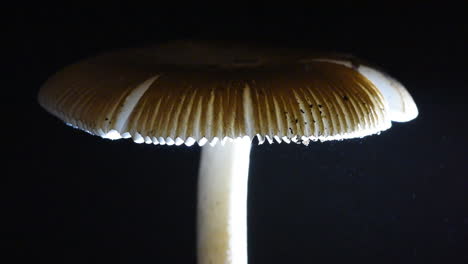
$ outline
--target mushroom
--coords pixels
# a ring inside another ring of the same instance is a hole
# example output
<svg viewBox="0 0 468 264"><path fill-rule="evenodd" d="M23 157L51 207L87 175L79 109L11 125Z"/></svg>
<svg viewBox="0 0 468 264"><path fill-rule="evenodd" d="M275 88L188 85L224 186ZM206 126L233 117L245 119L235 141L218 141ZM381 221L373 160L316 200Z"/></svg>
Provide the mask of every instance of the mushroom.
<svg viewBox="0 0 468 264"><path fill-rule="evenodd" d="M334 54L318 54L307 51L209 42L182 42L165 43L154 47L116 51L90 58L67 67L53 76L41 87L38 98L42 107L71 126L108 139L132 138L136 143L191 146L197 143L202 149L199 171L197 233L198 263L247 263L247 235L246 212L248 172L251 143L256 135L259 143L290 142L307 145L312 141L340 140L376 134L391 127L391 121L404 122L414 119L418 114L417 108L409 93L398 81L372 66L357 63L355 58Z"/></svg>

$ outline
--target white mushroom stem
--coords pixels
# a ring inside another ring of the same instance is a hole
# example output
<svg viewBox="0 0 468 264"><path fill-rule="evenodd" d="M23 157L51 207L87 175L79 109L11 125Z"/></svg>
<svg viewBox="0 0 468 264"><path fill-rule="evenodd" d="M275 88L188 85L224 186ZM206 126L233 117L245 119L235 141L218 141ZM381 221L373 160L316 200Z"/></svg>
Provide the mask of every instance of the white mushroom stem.
<svg viewBox="0 0 468 264"><path fill-rule="evenodd" d="M251 145L251 138L246 137L226 141L224 145L219 143L214 146L204 146L202 150L199 174L198 193L197 246L198 264L247 264L247 199L248 179L249 157Z"/></svg>

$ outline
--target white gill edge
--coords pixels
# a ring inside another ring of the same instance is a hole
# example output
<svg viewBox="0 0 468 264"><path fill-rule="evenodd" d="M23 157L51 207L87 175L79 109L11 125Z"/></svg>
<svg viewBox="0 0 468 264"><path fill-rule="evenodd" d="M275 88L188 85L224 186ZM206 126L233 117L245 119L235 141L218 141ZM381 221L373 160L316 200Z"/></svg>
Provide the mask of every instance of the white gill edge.
<svg viewBox="0 0 468 264"><path fill-rule="evenodd" d="M254 133L253 114L253 106L252 97L250 89L250 87L247 83L243 91L243 103L244 117L246 132L247 135L252 135L252 138Z"/></svg>

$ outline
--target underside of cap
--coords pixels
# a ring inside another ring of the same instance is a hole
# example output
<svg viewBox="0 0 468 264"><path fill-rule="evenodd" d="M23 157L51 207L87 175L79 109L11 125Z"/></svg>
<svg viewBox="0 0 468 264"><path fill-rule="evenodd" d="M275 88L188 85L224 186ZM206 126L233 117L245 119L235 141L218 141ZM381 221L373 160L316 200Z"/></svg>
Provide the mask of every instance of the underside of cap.
<svg viewBox="0 0 468 264"><path fill-rule="evenodd" d="M44 84L39 93L39 102L48 111L72 126L108 139L131 138L138 143L186 145L223 142L240 137L259 138L259 142L294 142L307 144L311 141L335 140L367 136L388 129L391 125L389 105L381 91L361 73L344 65L322 60L302 62L298 56L266 50L229 48L180 43L174 46L168 45L151 48L128 50L106 54L74 64L57 73Z"/></svg>
<svg viewBox="0 0 468 264"><path fill-rule="evenodd" d="M383 72L375 68L368 65L358 63L357 61L353 61L345 58L333 57L326 57L322 58L314 58L315 61L329 62L339 64L355 70L364 76L377 87L384 97L388 105L388 111L391 120L397 122L407 122L415 119L418 115L418 109L413 99L410 94L402 84L394 78Z"/></svg>

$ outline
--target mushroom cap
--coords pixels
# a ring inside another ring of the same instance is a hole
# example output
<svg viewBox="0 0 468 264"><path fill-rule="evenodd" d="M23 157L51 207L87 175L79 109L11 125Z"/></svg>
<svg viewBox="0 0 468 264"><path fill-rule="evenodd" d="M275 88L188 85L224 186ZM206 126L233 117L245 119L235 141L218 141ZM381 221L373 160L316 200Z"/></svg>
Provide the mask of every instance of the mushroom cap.
<svg viewBox="0 0 468 264"><path fill-rule="evenodd" d="M247 136L251 138L258 136L260 142L302 142L331 140L361 137L391 128L391 121L409 121L417 116L417 109L412 98L403 86L394 79L370 66L358 64L350 57L333 54L318 54L307 51L210 42L191 42L181 41L146 48L121 50L100 55L68 66L51 77L41 88L39 94L39 103L48 111L70 125L104 138L115 139L132 137L136 143L191 145L197 142L201 145Z"/></svg>

